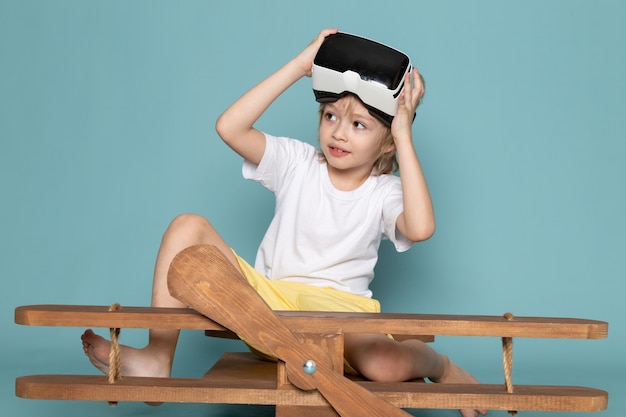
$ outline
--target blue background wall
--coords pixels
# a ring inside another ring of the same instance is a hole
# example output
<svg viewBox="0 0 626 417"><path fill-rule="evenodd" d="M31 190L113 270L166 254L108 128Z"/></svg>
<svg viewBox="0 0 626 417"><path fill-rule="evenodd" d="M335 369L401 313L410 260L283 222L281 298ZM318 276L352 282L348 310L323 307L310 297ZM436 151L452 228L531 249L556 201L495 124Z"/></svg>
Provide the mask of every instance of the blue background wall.
<svg viewBox="0 0 626 417"><path fill-rule="evenodd" d="M0 1L0 279L0 401L4 415L73 416L270 415L272 410L256 407L169 404L156 409L140 404L122 404L114 410L101 403L22 400L13 396L14 377L36 373L92 373L91 366L82 354L79 337L83 329L30 328L13 325L13 310L17 305L44 303L149 305L153 263L161 235L173 215L193 211L208 216L241 255L251 259L273 210L271 194L240 177L240 161L218 138L213 128L216 117L239 95L293 57L324 27L334 26L390 44L408 53L427 80L428 92L414 126L416 148L424 165L436 206L438 231L432 239L399 256L385 244L373 289L387 311L423 313L501 314L509 310L518 315L582 317L610 321L610 338L598 341L520 340L516 343L514 383L585 385L610 390L610 407L604 416L622 416L625 406L625 333L626 167L626 3L619 1L345 1L294 2L290 1ZM302 80L277 101L258 124L264 130L316 142L316 107L308 80ZM484 382L499 383L502 379L498 339L441 337L436 344ZM175 376L200 376L224 349L241 349L240 344L207 339L199 332L184 332L173 371ZM127 330L122 342L139 346L145 343L146 332ZM418 416L454 416L456 411L413 411Z"/></svg>

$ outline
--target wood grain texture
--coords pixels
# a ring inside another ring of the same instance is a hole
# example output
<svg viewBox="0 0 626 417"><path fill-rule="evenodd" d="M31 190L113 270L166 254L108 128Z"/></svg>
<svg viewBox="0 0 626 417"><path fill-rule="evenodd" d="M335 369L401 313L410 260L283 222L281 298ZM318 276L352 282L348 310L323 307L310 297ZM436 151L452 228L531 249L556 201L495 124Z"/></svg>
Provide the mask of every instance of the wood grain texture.
<svg viewBox="0 0 626 417"><path fill-rule="evenodd" d="M264 361L250 353L227 353L204 378L151 378L125 377L113 384L109 384L105 376L65 375L36 375L17 378L16 393L20 398L57 400L176 402L280 405L292 406L327 406L326 402L317 391L303 391L296 389L276 389L276 363ZM506 393L503 385L479 384L464 385L415 382L391 383L357 382L361 387L371 391L395 406L403 408L484 408L492 410L576 411L585 412L601 411L607 407L607 392L591 388L577 387L517 385L513 394Z"/></svg>
<svg viewBox="0 0 626 417"><path fill-rule="evenodd" d="M306 333L387 333L410 336L415 335L518 337L537 338L602 339L608 336L608 323L603 321L571 318L525 317L515 317L513 321L508 321L500 316L411 314L389 313L298 312L287 311L279 311L275 313L285 326ZM28 305L15 308L15 323L30 326L44 326L171 329L202 330L227 333L227 329L192 309L147 307L121 307L119 311L109 312L107 306L63 305Z"/></svg>
<svg viewBox="0 0 626 417"><path fill-rule="evenodd" d="M217 248L207 245L200 245L187 248L176 255L171 264L168 276L168 287L172 296L238 334L244 339L285 362L289 382L303 390L317 390L342 417L368 416L377 417L408 417L407 413L396 407L375 394L343 376L343 365L341 371L334 370L333 362L328 354L320 346L304 343L301 338L281 321L239 272L223 255ZM309 374L303 371L303 365L308 360L313 360L316 364L316 370Z"/></svg>
<svg viewBox="0 0 626 417"><path fill-rule="evenodd" d="M32 305L15 308L16 324L32 326L174 329L204 330L206 334L231 338L240 336L280 358L282 362L269 362L249 353L226 353L203 378L153 378L123 377L111 385L105 376L39 375L21 377L16 380L16 395L24 398L68 400L219 403L275 405L278 417L338 416L407 416L400 408L425 408L557 411L599 411L607 408L608 394L604 391L583 387L515 385L514 393L508 393L503 385L477 384L466 385L446 384L427 384L423 382L379 383L345 378L342 374L343 333L392 333L402 339L417 337L431 342L435 335L546 338L600 339L608 336L608 322L571 318L519 317L509 320L501 316L430 315L422 314L309 312L273 312L247 284L234 268L209 247L195 247L180 253L172 264L170 286L172 294L194 308L123 307L110 313L108 306L61 305ZM315 359L319 370L310 376L301 370L305 359Z"/></svg>

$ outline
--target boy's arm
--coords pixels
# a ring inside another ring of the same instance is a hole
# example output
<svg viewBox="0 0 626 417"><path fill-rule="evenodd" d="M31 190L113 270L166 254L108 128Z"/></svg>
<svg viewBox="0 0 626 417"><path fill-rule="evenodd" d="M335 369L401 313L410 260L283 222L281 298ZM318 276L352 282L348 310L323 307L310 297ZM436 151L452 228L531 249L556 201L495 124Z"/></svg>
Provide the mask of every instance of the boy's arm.
<svg viewBox="0 0 626 417"><path fill-rule="evenodd" d="M276 72L251 89L232 104L218 119L216 123L216 130L225 143L245 159L255 164L259 164L265 150L265 135L253 127L256 122L276 98L299 79L305 76L310 76L313 60L325 37L337 31L336 29L328 29L323 31L297 56Z"/></svg>
<svg viewBox="0 0 626 417"><path fill-rule="evenodd" d="M414 242L426 240L432 236L435 230L435 221L433 205L423 171L413 145L411 126L415 110L423 94L423 85L418 72L414 70L413 76L414 84L412 88L410 81L410 74L405 77L405 87L398 103L398 110L392 124L392 132L397 153L401 181L402 185L404 210L399 216L396 223L398 230L407 238Z"/></svg>

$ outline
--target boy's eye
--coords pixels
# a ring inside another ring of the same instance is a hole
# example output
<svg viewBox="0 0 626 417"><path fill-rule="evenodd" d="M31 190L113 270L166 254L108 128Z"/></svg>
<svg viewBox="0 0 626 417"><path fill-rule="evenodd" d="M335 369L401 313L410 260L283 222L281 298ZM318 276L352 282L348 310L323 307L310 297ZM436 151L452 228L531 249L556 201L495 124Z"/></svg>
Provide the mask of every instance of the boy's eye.
<svg viewBox="0 0 626 417"><path fill-rule="evenodd" d="M354 127L356 127L358 129L365 129L366 126L360 122L358 121L354 121L356 122L353 122Z"/></svg>
<svg viewBox="0 0 626 417"><path fill-rule="evenodd" d="M332 113L328 112L324 115L326 119L327 120L332 121L336 120L336 116Z"/></svg>

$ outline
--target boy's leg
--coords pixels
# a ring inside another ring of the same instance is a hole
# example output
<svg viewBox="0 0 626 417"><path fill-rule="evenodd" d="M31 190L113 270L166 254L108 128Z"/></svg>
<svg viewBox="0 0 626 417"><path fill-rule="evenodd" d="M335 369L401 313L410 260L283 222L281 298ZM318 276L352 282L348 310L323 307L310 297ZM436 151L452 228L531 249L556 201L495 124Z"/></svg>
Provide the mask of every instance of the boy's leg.
<svg viewBox="0 0 626 417"><path fill-rule="evenodd" d="M438 353L425 343L415 339L398 342L380 334L345 334L345 357L352 367L367 378L374 381L395 382L421 378L427 378L434 382L441 383L479 383L476 379L445 356ZM460 410L462 417L474 417L480 414L486 414L486 410Z"/></svg>
<svg viewBox="0 0 626 417"><path fill-rule="evenodd" d="M238 267L238 263L230 248L207 220L197 215L187 214L176 217L169 226L163 237L156 261L154 273L151 305L155 307L187 307L179 301L170 296L167 286L167 276L170 263L176 254L187 247L198 244L211 244L219 248L232 263ZM169 377L179 334L178 330L160 330L149 330L149 342L144 348L140 349L122 346L122 371L123 375ZM110 342L89 330L82 334L83 350L93 364L104 373L108 372L108 361L110 349Z"/></svg>

